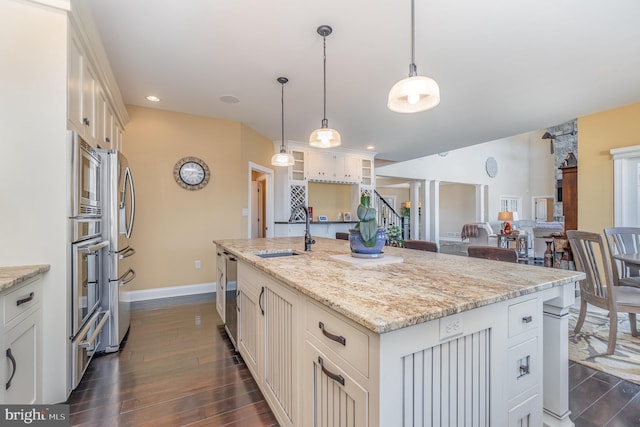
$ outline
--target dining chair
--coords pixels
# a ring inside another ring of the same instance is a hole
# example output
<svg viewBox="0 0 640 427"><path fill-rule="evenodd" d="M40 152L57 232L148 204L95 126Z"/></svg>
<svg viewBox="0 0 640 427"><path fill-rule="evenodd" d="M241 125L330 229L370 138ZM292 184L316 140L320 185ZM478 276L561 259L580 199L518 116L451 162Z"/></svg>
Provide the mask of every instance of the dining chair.
<svg viewBox="0 0 640 427"><path fill-rule="evenodd" d="M640 253L640 228L632 227L613 227L611 228L605 228L604 231L610 255L614 282L617 285L631 286L640 287L640 268L636 265L632 265L620 260L613 258L616 255Z"/></svg>
<svg viewBox="0 0 640 427"><path fill-rule="evenodd" d="M335 238L341 240L349 240L349 233L345 232L336 232Z"/></svg>
<svg viewBox="0 0 640 427"><path fill-rule="evenodd" d="M582 327L585 319L588 304L601 308L609 311L609 333L607 354L613 354L615 350L615 345L618 325L617 312L628 312L632 336L637 337L636 314L640 312L640 289L624 285L615 286L610 259L607 255L602 236L597 233L573 230L568 230L567 234L572 250L576 264L576 268L586 274L586 279L580 281L581 300L580 313L574 330L577 334Z"/></svg>
<svg viewBox="0 0 640 427"><path fill-rule="evenodd" d="M433 252L438 252L438 245L434 242L418 240L405 240L403 243L404 248L411 249Z"/></svg>
<svg viewBox="0 0 640 427"><path fill-rule="evenodd" d="M511 262L516 263L518 259L518 254L516 248L507 248L487 246L470 245L468 248L468 257L480 258L499 261Z"/></svg>

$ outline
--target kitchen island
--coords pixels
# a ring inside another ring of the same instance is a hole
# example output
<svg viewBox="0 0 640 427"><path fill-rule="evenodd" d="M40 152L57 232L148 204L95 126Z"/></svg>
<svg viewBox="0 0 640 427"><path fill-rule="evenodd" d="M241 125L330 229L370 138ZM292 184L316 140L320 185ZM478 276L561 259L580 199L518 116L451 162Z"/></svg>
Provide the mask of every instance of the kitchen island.
<svg viewBox="0 0 640 427"><path fill-rule="evenodd" d="M479 425L542 425L573 425L569 419L567 367L568 310L574 301L574 283L584 277L582 273L395 248L385 247L385 257L378 261L349 260L349 242L320 238L310 252L302 252L302 238L266 239L220 240L213 242L238 257L238 348L281 425L322 425L331 419L330 424L342 426ZM264 254L290 252L299 254L263 258Z"/></svg>

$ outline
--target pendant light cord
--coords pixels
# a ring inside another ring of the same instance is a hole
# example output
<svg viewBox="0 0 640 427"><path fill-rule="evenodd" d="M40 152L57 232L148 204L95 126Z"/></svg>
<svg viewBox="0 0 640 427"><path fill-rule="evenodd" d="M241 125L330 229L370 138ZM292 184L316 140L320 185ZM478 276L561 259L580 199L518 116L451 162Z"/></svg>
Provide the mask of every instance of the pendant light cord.
<svg viewBox="0 0 640 427"><path fill-rule="evenodd" d="M410 68L409 77L417 76L417 68L415 64L415 4L414 0L411 0L411 63L409 67Z"/></svg>
<svg viewBox="0 0 640 427"><path fill-rule="evenodd" d="M284 83L282 83L281 101L281 105L282 113L281 119L282 129L281 127L282 132L281 149L281 153L283 149L284 151Z"/></svg>
<svg viewBox="0 0 640 427"><path fill-rule="evenodd" d="M323 35L323 81L324 87L323 94L324 98L323 107L323 114L324 112L322 123L322 127L327 127L328 123L326 111L326 35Z"/></svg>

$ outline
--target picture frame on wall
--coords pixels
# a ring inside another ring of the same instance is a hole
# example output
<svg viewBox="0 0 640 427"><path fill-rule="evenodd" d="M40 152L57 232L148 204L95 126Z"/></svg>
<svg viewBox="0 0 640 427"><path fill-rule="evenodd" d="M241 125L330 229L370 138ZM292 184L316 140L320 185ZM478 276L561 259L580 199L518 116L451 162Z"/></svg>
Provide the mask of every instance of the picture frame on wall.
<svg viewBox="0 0 640 427"><path fill-rule="evenodd" d="M351 221L351 213L349 212L344 212L343 215L343 221Z"/></svg>

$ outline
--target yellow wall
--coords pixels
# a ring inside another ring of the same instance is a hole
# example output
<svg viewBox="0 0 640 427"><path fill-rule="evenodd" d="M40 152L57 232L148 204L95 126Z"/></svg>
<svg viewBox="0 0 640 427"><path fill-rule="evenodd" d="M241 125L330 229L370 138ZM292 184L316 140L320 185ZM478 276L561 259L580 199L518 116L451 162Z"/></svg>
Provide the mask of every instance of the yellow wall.
<svg viewBox="0 0 640 427"><path fill-rule="evenodd" d="M310 182L308 185L309 204L313 209L313 221L318 221L318 215L326 215L329 221L341 221L344 212L350 212L352 219L356 219L355 207L353 205L353 192L356 187L355 185L326 183L320 183Z"/></svg>
<svg viewBox="0 0 640 427"><path fill-rule="evenodd" d="M229 121L132 106L127 106L130 118L126 131L124 153L130 162L136 190L136 218L130 243L137 251L132 261L137 274L132 290L150 289L182 285L216 282L215 248L211 240L247 237L247 217L242 216L242 209L248 207L249 161L262 165L269 165L274 146L270 141L238 122ZM173 177L173 169L176 162L186 156L195 156L205 160L211 171L210 183L200 191L188 191L178 186ZM201 268L197 270L194 266L194 260L201 260Z"/></svg>
<svg viewBox="0 0 640 427"><path fill-rule="evenodd" d="M640 144L640 103L628 106L606 111L583 117L578 119L578 227L582 230L602 233L604 228L613 226L613 162L610 155L609 149Z"/></svg>

